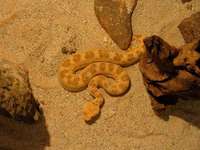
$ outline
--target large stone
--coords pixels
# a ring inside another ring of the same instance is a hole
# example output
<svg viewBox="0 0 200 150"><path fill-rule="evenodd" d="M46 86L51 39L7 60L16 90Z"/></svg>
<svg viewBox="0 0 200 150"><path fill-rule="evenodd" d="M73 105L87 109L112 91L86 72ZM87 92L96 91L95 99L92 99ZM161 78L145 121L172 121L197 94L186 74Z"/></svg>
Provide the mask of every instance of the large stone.
<svg viewBox="0 0 200 150"><path fill-rule="evenodd" d="M38 120L41 113L41 108L40 110L39 104L32 94L32 90L30 86L28 76L28 72L20 66L17 65L9 61L0 59L0 110L1 114L3 114L7 116L11 116L13 118L17 120L21 120L31 122Z"/></svg>
<svg viewBox="0 0 200 150"><path fill-rule="evenodd" d="M183 37L185 41L186 42L188 43L194 41L192 40L200 38L200 12L198 12L194 14L189 17L184 19L178 26L179 29L182 34Z"/></svg>
<svg viewBox="0 0 200 150"><path fill-rule="evenodd" d="M109 35L116 44L122 49L126 49L129 47L132 37L131 17L133 11L137 3L137 0L95 0L95 6L94 4L95 12L95 13L101 25Z"/></svg>

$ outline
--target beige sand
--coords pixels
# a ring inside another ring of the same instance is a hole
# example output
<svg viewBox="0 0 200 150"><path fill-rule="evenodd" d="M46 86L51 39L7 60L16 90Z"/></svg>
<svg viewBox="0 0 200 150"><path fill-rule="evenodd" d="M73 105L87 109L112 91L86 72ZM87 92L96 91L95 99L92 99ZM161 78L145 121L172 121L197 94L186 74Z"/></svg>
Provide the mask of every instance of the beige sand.
<svg viewBox="0 0 200 150"><path fill-rule="evenodd" d="M0 21L7 18L6 22L0 24L0 56L14 61L25 66L29 70L31 83L35 97L41 102L44 110L45 122L34 125L25 125L22 123L16 123L4 117L0 116L0 150L88 150L194 150L200 150L200 102L181 102L170 112L171 114L168 120L164 120L154 114L151 107L149 98L143 84L141 75L137 66L132 66L126 69L131 77L132 82L132 86L129 92L124 96L115 98L111 97L106 94L106 102L103 108L100 118L92 125L85 124L82 118L82 108L84 103L91 98L86 90L79 93L71 93L66 91L58 84L53 82L56 77L56 71L59 63L64 59L65 55L61 51L62 47L74 47L81 51L87 49L118 49L98 23L93 8L93 0L16 0L16 7L13 7L14 0L0 0ZM177 27L181 20L200 10L200 0L194 0L183 5L180 0L138 0L138 4L132 17L133 32L139 34L147 35L157 34L167 40L172 44L179 46L184 43L183 39Z"/></svg>

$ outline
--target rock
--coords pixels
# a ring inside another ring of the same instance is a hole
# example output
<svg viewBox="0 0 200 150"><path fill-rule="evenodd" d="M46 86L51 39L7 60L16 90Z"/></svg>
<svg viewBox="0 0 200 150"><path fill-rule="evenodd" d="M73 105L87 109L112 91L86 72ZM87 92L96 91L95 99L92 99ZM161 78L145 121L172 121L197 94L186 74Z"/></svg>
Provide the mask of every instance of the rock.
<svg viewBox="0 0 200 150"><path fill-rule="evenodd" d="M9 61L0 59L0 110L1 114L3 114L7 116L9 116L17 120L22 120L26 122L31 122L35 121L39 119L41 112L41 108L40 110L39 104L32 94L32 90L30 86L28 76L28 72L20 66L17 65Z"/></svg>
<svg viewBox="0 0 200 150"><path fill-rule="evenodd" d="M68 41L66 41L68 42L64 44L67 46L63 46L61 49L61 50L63 54L67 54L72 55L70 54L76 53L77 49L77 47L75 46L77 46L75 41L76 41L77 36L73 35L75 36L70 37Z"/></svg>
<svg viewBox="0 0 200 150"><path fill-rule="evenodd" d="M192 1L193 0L182 0L182 3L184 3Z"/></svg>
<svg viewBox="0 0 200 150"><path fill-rule="evenodd" d="M61 51L62 51L63 54L67 54L72 55L70 54L76 53L77 49L73 47L62 47Z"/></svg>
<svg viewBox="0 0 200 150"><path fill-rule="evenodd" d="M141 59L139 65L141 73L142 73L145 86L152 99L152 105L154 110L162 110L169 106L169 105L176 104L178 98L183 98L185 99L189 97L200 97L200 40L196 40L183 46L179 48L174 48L176 47L171 46L166 42L157 36L153 36L145 39L144 41L147 52L145 56Z"/></svg>
<svg viewBox="0 0 200 150"><path fill-rule="evenodd" d="M116 44L122 49L126 49L129 47L132 37L131 17L133 11L137 3L137 0L95 0L94 6L95 10L95 13L101 25L109 35ZM131 7L127 7L127 4L131 5Z"/></svg>
<svg viewBox="0 0 200 150"><path fill-rule="evenodd" d="M179 29L183 37L186 42L187 43L191 42L195 39L196 39L200 38L200 12L198 12L194 14L189 17L184 19L178 26Z"/></svg>

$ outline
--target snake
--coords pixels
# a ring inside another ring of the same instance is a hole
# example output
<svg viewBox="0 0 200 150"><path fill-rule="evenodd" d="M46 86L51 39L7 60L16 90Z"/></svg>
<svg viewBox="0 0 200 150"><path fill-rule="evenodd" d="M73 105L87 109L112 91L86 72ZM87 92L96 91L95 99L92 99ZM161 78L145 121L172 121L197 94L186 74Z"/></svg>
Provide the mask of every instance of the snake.
<svg viewBox="0 0 200 150"><path fill-rule="evenodd" d="M134 47L130 47L126 50L114 51L116 50L95 50L93 49L80 52L79 51L73 54L68 56L65 60L60 63L58 70L58 80L62 87L66 90L72 92L79 92L87 88L90 94L94 99L85 103L83 107L83 118L86 122L98 117L101 111L101 109L104 103L104 98L101 92L100 93L100 88L104 89L109 95L114 96L119 96L125 94L128 90L130 86L130 78L128 74L123 67L127 67L134 64L138 62L141 57L145 52L145 48L142 35L134 35L133 40L140 43Z"/></svg>

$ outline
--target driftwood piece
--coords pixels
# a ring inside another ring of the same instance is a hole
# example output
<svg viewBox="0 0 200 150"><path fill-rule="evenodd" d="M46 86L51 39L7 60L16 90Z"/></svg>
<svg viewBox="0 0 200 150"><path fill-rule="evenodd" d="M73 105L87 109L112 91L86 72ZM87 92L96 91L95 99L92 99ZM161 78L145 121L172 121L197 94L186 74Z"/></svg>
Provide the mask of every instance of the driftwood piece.
<svg viewBox="0 0 200 150"><path fill-rule="evenodd" d="M196 40L190 43L186 44L179 48L176 48L170 45L158 36L152 36L144 39L145 46L147 51L146 55L141 59L140 64L140 70L142 73L145 85L148 92L152 98L152 105L154 110L164 110L168 106L176 103L179 97L185 99L189 97L200 97L200 40Z"/></svg>
<svg viewBox="0 0 200 150"><path fill-rule="evenodd" d="M23 68L9 61L0 59L0 113L11 117L17 120L29 121L30 122L38 120L41 113L41 109L39 108L39 104L35 98L33 97L32 90L30 86L28 76L28 72Z"/></svg>

